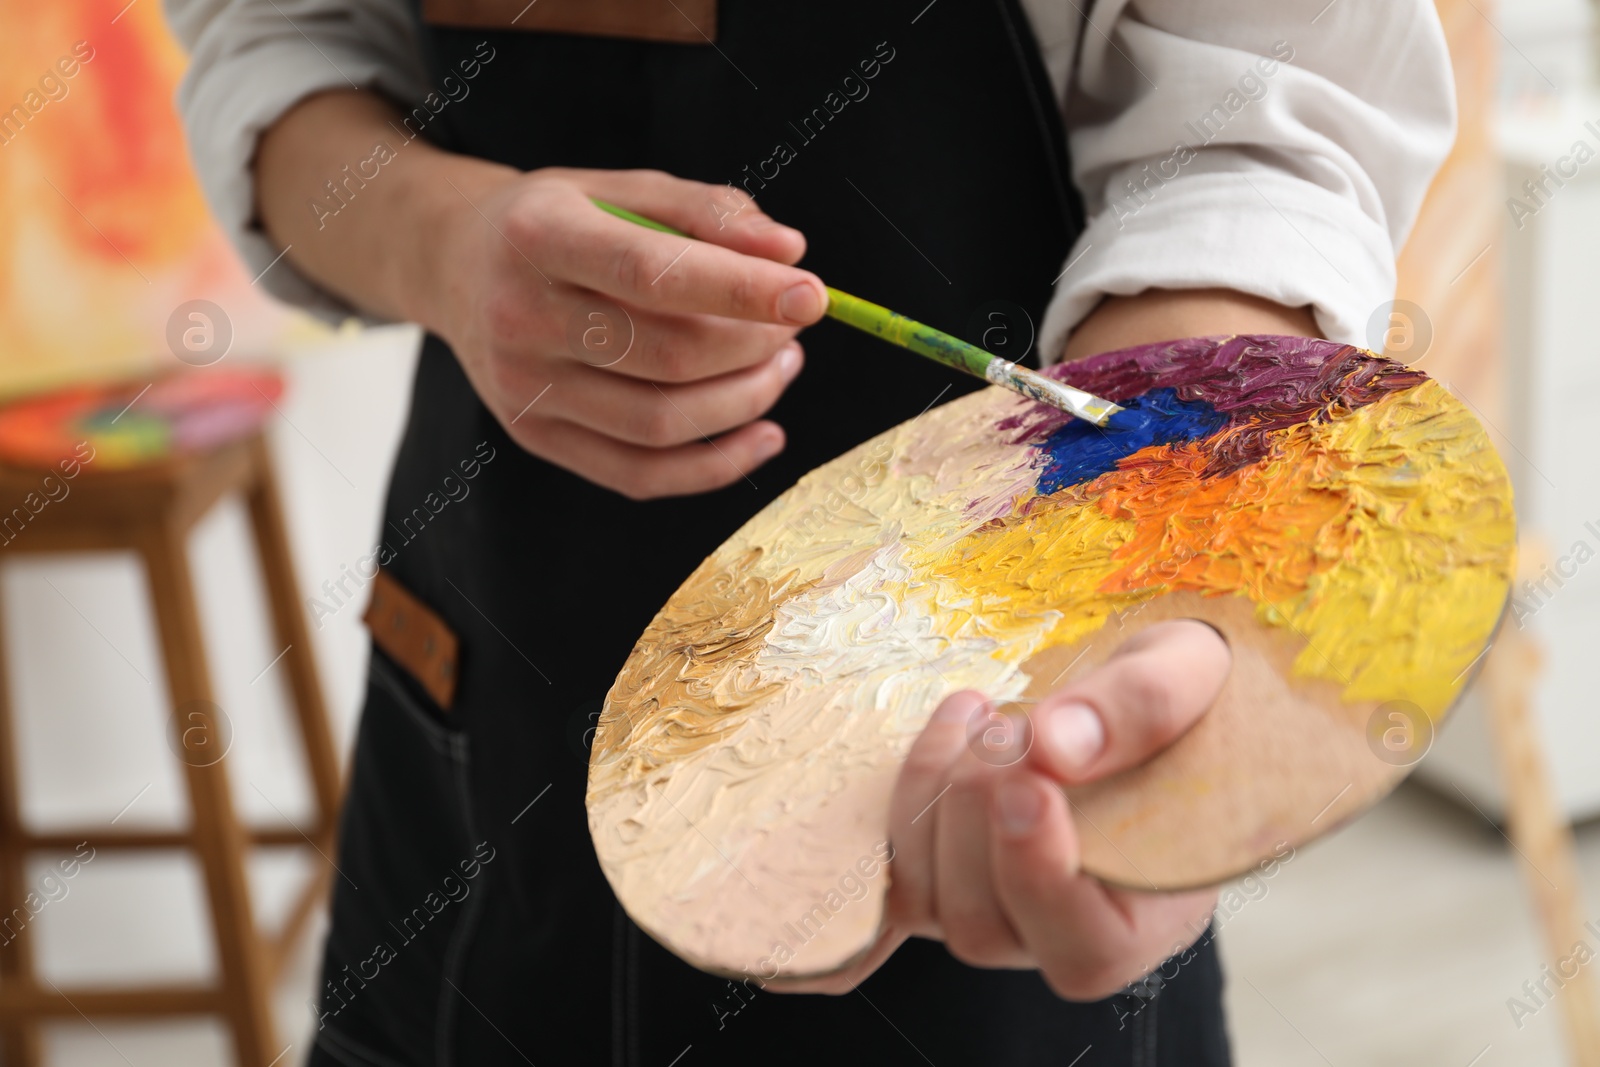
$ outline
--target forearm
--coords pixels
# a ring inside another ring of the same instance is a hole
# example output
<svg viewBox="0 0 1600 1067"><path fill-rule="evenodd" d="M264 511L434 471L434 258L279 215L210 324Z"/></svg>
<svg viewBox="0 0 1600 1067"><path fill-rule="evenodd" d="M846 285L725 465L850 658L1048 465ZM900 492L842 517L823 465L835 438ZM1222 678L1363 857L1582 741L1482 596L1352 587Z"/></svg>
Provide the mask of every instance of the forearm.
<svg viewBox="0 0 1600 1067"><path fill-rule="evenodd" d="M1131 296L1107 297L1072 331L1063 354L1063 363L1134 345L1198 336L1251 333L1321 336L1310 307L1288 308L1254 296L1222 289L1150 290Z"/></svg>
<svg viewBox="0 0 1600 1067"><path fill-rule="evenodd" d="M421 138L408 141L397 111L382 97L371 92L337 91L312 96L290 110L261 137L254 165L258 217L263 228L307 277L362 309L380 317L416 321L433 330L441 328L437 274L430 268L440 262L444 245L473 210L466 198L478 203L486 192L517 176L512 168L444 152Z"/></svg>

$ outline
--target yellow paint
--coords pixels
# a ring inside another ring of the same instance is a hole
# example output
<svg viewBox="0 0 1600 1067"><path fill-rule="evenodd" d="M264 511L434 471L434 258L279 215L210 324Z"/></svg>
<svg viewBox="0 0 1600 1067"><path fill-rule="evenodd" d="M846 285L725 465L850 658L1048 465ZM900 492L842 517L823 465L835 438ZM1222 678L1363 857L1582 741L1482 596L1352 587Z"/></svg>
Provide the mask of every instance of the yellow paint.
<svg viewBox="0 0 1600 1067"><path fill-rule="evenodd" d="M1431 381L1325 423L1307 423L1274 433L1268 458L1222 477L1199 478L1215 441L1146 449L1089 484L1019 501L1012 515L979 529L952 549L913 560L913 567L947 588L938 598L948 609L940 621L951 632L980 629L1007 646L1049 619L1045 644L1073 643L1103 625L1111 612L1173 589L1248 596L1264 624L1291 627L1307 641L1295 664L1296 674L1339 682L1347 700L1411 700L1437 719L1448 709L1502 607L1512 564L1504 548L1512 540L1513 520L1505 471L1472 416ZM1410 458L1425 456L1431 461L1425 474Z"/></svg>

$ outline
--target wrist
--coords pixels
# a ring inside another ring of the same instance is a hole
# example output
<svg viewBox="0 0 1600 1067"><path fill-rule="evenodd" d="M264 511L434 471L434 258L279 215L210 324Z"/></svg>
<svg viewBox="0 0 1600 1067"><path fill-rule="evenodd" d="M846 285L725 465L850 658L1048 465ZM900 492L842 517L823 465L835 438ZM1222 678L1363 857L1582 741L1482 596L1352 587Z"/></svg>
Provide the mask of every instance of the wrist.
<svg viewBox="0 0 1600 1067"><path fill-rule="evenodd" d="M388 285L393 303L407 319L448 340L452 331L451 310L462 287L471 283L461 268L479 254L474 250L483 246L477 229L491 225L485 219L493 214L484 207L499 189L523 176L514 168L472 157L448 153L429 145L403 173L400 195L405 208L394 217L413 222L398 229L401 244L391 265Z"/></svg>
<svg viewBox="0 0 1600 1067"><path fill-rule="evenodd" d="M311 95L284 114L260 137L253 166L257 217L264 229L309 279L358 308L384 318L412 319L435 331L445 326L445 284L473 260L456 250L484 224L462 195L481 201L490 185L515 179L516 170L444 151L425 140L404 134L401 116L385 98L373 92L337 90Z"/></svg>

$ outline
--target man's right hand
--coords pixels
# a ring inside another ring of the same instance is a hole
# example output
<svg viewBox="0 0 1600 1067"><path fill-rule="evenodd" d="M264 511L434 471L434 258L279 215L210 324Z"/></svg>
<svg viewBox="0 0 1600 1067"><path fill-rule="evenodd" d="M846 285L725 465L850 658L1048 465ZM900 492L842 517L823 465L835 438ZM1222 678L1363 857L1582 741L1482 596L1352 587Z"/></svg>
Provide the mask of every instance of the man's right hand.
<svg viewBox="0 0 1600 1067"><path fill-rule="evenodd" d="M743 194L654 172L548 169L515 176L475 204L462 201L438 261L440 332L452 346L479 395L514 439L531 453L635 499L698 493L736 482L784 448L784 433L776 423L761 418L802 368L803 355L794 334L823 315L828 297L816 276L793 267L806 248L803 235L768 218ZM692 240L626 222L594 206L593 196L691 233Z"/></svg>
<svg viewBox="0 0 1600 1067"><path fill-rule="evenodd" d="M806 250L803 235L766 217L742 191L652 172L551 169L528 172L445 152L423 140L401 141L397 114L375 93L332 91L302 101L261 137L255 168L258 213L264 227L304 274L374 315L417 321L450 343L474 388L508 433L529 452L634 499L706 492L738 481L785 446L782 428L762 418L799 371L804 357L794 334L823 316L828 298L818 277L793 266ZM375 143L387 144L394 155L330 217L307 208L351 160L370 156ZM687 239L626 222L594 206L593 196L690 233Z"/></svg>

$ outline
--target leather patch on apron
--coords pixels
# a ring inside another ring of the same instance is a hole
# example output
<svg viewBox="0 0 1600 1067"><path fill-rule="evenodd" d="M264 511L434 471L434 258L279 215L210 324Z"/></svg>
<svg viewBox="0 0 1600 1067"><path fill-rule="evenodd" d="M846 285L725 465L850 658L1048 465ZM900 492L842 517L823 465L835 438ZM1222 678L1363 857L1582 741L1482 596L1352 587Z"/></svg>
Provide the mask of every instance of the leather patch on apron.
<svg viewBox="0 0 1600 1067"><path fill-rule="evenodd" d="M458 676L459 643L456 635L441 619L386 572L379 570L373 583L371 599L363 618L374 644L403 669L446 711L451 706Z"/></svg>
<svg viewBox="0 0 1600 1067"><path fill-rule="evenodd" d="M580 35L704 45L716 40L717 0L532 0L424 0L422 7L423 20L431 25L506 30L542 31Z"/></svg>

